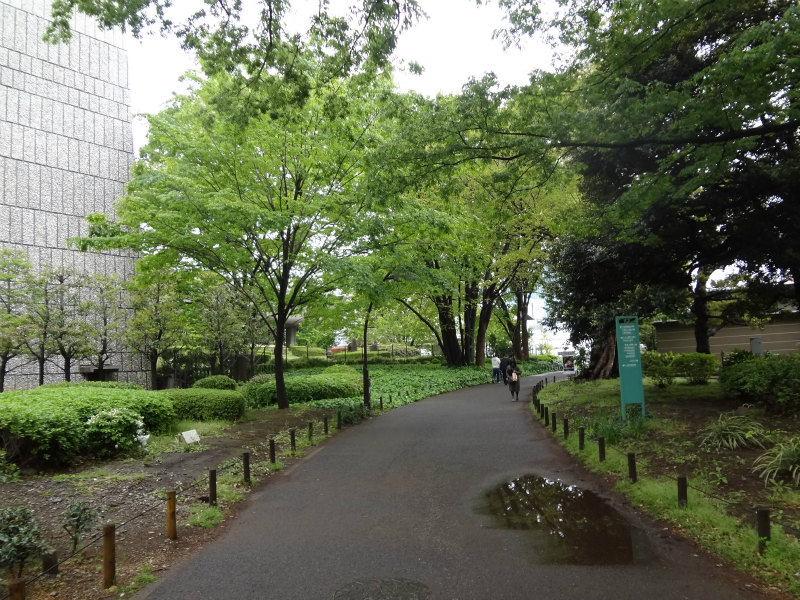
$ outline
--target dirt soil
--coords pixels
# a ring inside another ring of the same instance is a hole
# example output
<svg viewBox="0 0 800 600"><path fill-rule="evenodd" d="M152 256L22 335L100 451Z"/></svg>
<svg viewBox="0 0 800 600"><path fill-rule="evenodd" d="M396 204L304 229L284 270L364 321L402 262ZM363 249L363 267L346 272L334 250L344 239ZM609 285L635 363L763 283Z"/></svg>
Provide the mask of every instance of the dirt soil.
<svg viewBox="0 0 800 600"><path fill-rule="evenodd" d="M57 576L40 575L30 582L41 570L41 563L28 562L22 575L28 582L25 595L26 600L60 599L81 600L130 597L139 586L135 580L145 569L156 577L224 532L225 522L235 518L246 502L226 504L219 498L225 517L220 526L206 529L187 524L191 506L207 505L209 469L218 469L217 479L232 476L242 481L239 488L246 493L262 485L273 475L266 466L269 459L269 437L277 435L276 458L286 468L301 457L310 422L315 422L315 436L321 438L323 416L329 416L331 434L335 431L336 423L326 412L304 409L300 411L262 411L257 418L234 425L220 437L202 439L200 448L186 446L187 451L165 453L157 459L150 457L85 464L64 472L45 474L23 474L22 481L0 485L0 506L27 506L33 512L46 540L56 549L60 563ZM91 532L83 536L80 547L89 545L70 559L73 544L61 525L63 511L67 504L81 499L102 515ZM116 523L116 586L103 590L102 551L102 525L109 522ZM177 540L167 539L165 491L177 491ZM252 486L248 488L243 483L243 452L250 452ZM298 454L291 457L287 433L292 427L297 430ZM5 588L0 585L0 599L8 597Z"/></svg>

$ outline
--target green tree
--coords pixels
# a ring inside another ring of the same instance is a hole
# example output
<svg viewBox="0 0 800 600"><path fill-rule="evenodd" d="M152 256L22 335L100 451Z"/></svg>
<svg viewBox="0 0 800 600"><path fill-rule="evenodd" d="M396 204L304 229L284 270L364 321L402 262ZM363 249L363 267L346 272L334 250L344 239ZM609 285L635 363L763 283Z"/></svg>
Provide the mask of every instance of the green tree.
<svg viewBox="0 0 800 600"><path fill-rule="evenodd" d="M13 369L10 365L12 360L24 354L27 326L27 316L25 310L25 299L29 292L26 283L30 281L30 272L31 266L22 252L6 249L0 249L0 393L3 392L6 375Z"/></svg>
<svg viewBox="0 0 800 600"><path fill-rule="evenodd" d="M177 281L179 277L178 272L162 265L157 265L153 260L139 260L136 272L132 278L125 283L133 313L127 322L125 333L125 344L144 358L149 365L151 386L154 390L159 388L158 371L159 360L173 350L186 326L183 310L185 296L180 292Z"/></svg>
<svg viewBox="0 0 800 600"><path fill-rule="evenodd" d="M87 320L87 326L86 335L92 351L88 357L94 367L101 370L106 367L117 347L122 341L127 310L123 303L123 289L118 277L95 274L88 277L84 291L87 296L83 301Z"/></svg>
<svg viewBox="0 0 800 600"><path fill-rule="evenodd" d="M48 297L51 304L48 310L50 317L50 333L49 340L52 347L51 353L61 355L65 381L71 381L72 364L76 360L90 355L94 351L88 340L91 332L87 319L87 307L80 297L86 280L85 276L71 269L61 268L50 272L52 279L51 292Z"/></svg>
<svg viewBox="0 0 800 600"><path fill-rule="evenodd" d="M86 244L126 244L146 253L176 252L188 265L214 271L250 303L275 340L275 367L279 407L288 407L283 371L286 320L337 287L337 281L326 274L347 257L363 252L371 224L377 221L373 199L359 193L365 154L374 144L381 99L386 93L385 81L368 77L328 80L315 62L316 53L309 52L297 57L303 71L314 83L303 106L287 103L272 87L256 93L276 111L244 122L234 113L220 113L211 101L224 84L223 76L204 82L188 96L176 100L172 107L151 119L151 137L118 210L124 235L87 239Z"/></svg>

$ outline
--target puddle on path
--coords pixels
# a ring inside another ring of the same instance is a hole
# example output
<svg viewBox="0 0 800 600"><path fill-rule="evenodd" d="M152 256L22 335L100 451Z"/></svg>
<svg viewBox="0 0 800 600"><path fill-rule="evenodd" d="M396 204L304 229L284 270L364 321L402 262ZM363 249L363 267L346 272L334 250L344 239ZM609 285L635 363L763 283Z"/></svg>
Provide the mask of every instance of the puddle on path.
<svg viewBox="0 0 800 600"><path fill-rule="evenodd" d="M630 526L626 519L595 493L548 479L531 475L521 477L505 483L485 493L478 507L478 513L493 516L497 526L502 528L540 532L537 538L537 562L554 564L593 565L616 565L642 562L650 558L649 546L643 532Z"/></svg>

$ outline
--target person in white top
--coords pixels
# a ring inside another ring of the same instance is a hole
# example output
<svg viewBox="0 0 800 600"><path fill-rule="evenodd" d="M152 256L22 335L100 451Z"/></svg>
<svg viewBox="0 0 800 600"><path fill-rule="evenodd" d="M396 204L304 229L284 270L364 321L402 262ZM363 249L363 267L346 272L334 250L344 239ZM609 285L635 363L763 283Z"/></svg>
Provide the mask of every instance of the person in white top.
<svg viewBox="0 0 800 600"><path fill-rule="evenodd" d="M492 374L491 379L492 383L499 383L501 380L500 359L497 355L491 358L492 370Z"/></svg>

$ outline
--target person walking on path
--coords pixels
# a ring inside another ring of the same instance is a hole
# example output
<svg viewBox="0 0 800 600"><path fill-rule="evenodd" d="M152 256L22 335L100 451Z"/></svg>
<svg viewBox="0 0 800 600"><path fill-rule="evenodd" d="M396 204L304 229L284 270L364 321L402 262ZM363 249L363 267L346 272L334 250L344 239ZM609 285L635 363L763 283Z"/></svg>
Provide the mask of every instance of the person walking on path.
<svg viewBox="0 0 800 600"><path fill-rule="evenodd" d="M511 393L512 401L518 401L519 399L521 371L514 360L512 358L505 370L507 384Z"/></svg>
<svg viewBox="0 0 800 600"><path fill-rule="evenodd" d="M505 376L507 367L511 360L508 356L503 356L500 362L499 366L502 380L505 385L509 382Z"/></svg>
<svg viewBox="0 0 800 600"><path fill-rule="evenodd" d="M502 378L501 374L500 365L501 362L499 357L495 355L491 360L492 370L491 382L494 383L500 382Z"/></svg>

